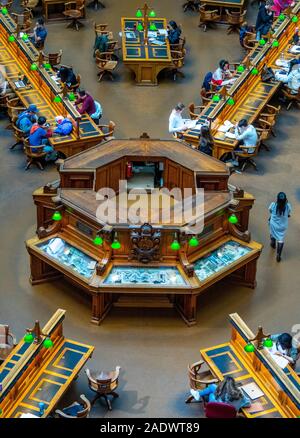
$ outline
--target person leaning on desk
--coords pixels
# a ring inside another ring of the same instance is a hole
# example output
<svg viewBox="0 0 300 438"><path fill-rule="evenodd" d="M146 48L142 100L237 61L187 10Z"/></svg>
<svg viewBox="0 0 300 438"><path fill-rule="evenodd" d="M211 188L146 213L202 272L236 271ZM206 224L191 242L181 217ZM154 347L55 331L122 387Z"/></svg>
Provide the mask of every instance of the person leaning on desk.
<svg viewBox="0 0 300 438"><path fill-rule="evenodd" d="M290 365L295 368L296 362L299 356L299 352L297 347L293 341L293 339L291 335L287 333L283 333L281 334L275 334L271 336L271 339L274 343L272 353L283 357L287 360L288 360Z"/></svg>

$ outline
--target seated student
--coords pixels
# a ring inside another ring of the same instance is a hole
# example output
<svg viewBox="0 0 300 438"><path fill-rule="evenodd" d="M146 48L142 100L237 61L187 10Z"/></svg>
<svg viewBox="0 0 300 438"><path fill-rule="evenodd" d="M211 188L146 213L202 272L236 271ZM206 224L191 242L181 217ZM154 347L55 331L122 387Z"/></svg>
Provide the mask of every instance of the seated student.
<svg viewBox="0 0 300 438"><path fill-rule="evenodd" d="M208 401L209 402L226 403L231 405L235 408L237 412L242 408L251 406L251 401L249 397L245 394L242 391L237 385L235 381L232 377L225 377L225 379L217 385L215 384L211 384L206 388L202 390L190 390L191 395L198 401L200 400L200 397L207 397Z"/></svg>
<svg viewBox="0 0 300 438"><path fill-rule="evenodd" d="M37 21L37 23L33 30L33 34L30 39L37 49L38 48L42 48L44 45L45 40L47 36L47 30L44 24L44 20L43 18L39 18Z"/></svg>
<svg viewBox="0 0 300 438"><path fill-rule="evenodd" d="M244 22L241 27L239 33L239 38L240 44L243 48L244 46L244 38L246 37L247 33L254 32L254 26L248 25L247 22Z"/></svg>
<svg viewBox="0 0 300 438"><path fill-rule="evenodd" d="M180 28L175 21L170 21L168 27L168 37L170 44L179 44L180 38L182 32Z"/></svg>
<svg viewBox="0 0 300 438"><path fill-rule="evenodd" d="M31 104L26 110L19 114L18 119L17 117L16 124L17 128L18 128L23 131L26 136L30 135L30 131L34 123L36 123L38 119L37 112L38 114L38 109L35 105Z"/></svg>
<svg viewBox="0 0 300 438"><path fill-rule="evenodd" d="M57 126L52 133L64 136L62 135L70 135L73 129L73 124L71 120L67 117L65 118L62 116L58 116L54 118L56 119Z"/></svg>
<svg viewBox="0 0 300 438"><path fill-rule="evenodd" d="M240 149L238 145L232 153L233 160L232 164L238 166L239 162L236 159L235 152L247 152L250 154L255 152L255 147L257 143L258 139L258 135L256 130L254 126L249 124L246 119L241 119L235 127L235 135L237 140L243 145L243 149Z"/></svg>
<svg viewBox="0 0 300 438"><path fill-rule="evenodd" d="M209 92L211 89L211 83L213 75L213 73L212 72L208 72L205 76L202 84L202 88L204 88L206 92Z"/></svg>
<svg viewBox="0 0 300 438"><path fill-rule="evenodd" d="M201 128L200 134L199 137L199 151L211 156L212 155L213 145L213 139L208 126L204 125Z"/></svg>
<svg viewBox="0 0 300 438"><path fill-rule="evenodd" d="M222 60L219 62L219 66L215 71L212 76L212 83L215 85L221 86L222 85L224 80L226 80L231 79L233 75L232 74L229 69L229 62L226 60Z"/></svg>
<svg viewBox="0 0 300 438"><path fill-rule="evenodd" d="M256 39L259 40L264 35L269 34L267 33L271 30L272 22L273 24L274 13L272 10L273 5L273 1L267 0L266 3L262 2L259 7L259 11L257 17L256 24L255 29L256 27Z"/></svg>
<svg viewBox="0 0 300 438"><path fill-rule="evenodd" d="M94 47L94 51L93 55L95 58L96 54L96 52L98 49L100 53L106 52L107 50L108 45L109 41L108 34L105 34L101 35L97 35L95 39Z"/></svg>
<svg viewBox="0 0 300 438"><path fill-rule="evenodd" d="M285 84L287 84L288 88L291 90L291 94L298 94L300 85L300 60L294 59L290 61L290 63L289 70L287 75L280 75L280 80ZM276 79L279 78L279 76L276 76Z"/></svg>
<svg viewBox="0 0 300 438"><path fill-rule="evenodd" d="M37 123L34 124L30 130L29 143L30 146L38 146L45 145L43 151L47 153L45 160L48 161L55 161L58 156L56 152L52 146L51 147L47 139L52 136L52 131L49 127L46 122L46 118L42 116L38 118ZM32 147L32 152L37 152L38 150L36 148Z"/></svg>
<svg viewBox="0 0 300 438"><path fill-rule="evenodd" d="M290 365L294 366L295 365L299 355L299 353L296 345L293 344L293 339L291 335L287 333L283 333L281 334L276 334L271 336L271 338L274 343L272 350L272 353L277 355L281 355L282 356L290 362Z"/></svg>
<svg viewBox="0 0 300 438"><path fill-rule="evenodd" d="M61 79L61 82L66 84L69 88L77 84L77 80L72 68L71 67L61 66L57 73L57 77Z"/></svg>
<svg viewBox="0 0 300 438"><path fill-rule="evenodd" d="M281 13L282 12L290 6L293 7L295 4L294 0L273 0L273 4L271 8L274 13L274 14L276 17L280 15Z"/></svg>
<svg viewBox="0 0 300 438"><path fill-rule="evenodd" d="M292 38L291 43L293 43L295 45L299 45L300 36L299 35L299 28L295 28L295 31Z"/></svg>
<svg viewBox="0 0 300 438"><path fill-rule="evenodd" d="M94 114L96 111L96 107L95 102L91 95L87 94L85 90L81 90L78 94L78 98L75 103L77 110L80 114L88 113L90 115Z"/></svg>
<svg viewBox="0 0 300 438"><path fill-rule="evenodd" d="M185 122L182 116L183 111L185 107L185 105L181 103L178 103L174 109L173 109L169 118L169 133L174 133L183 131L189 129L185 126Z"/></svg>

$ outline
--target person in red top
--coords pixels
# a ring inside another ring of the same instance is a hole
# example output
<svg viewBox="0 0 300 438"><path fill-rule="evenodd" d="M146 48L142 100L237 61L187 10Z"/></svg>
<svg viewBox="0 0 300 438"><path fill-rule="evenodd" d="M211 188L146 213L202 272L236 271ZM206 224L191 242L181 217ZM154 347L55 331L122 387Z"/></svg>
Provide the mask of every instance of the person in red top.
<svg viewBox="0 0 300 438"><path fill-rule="evenodd" d="M217 68L213 74L211 83L218 86L221 86L223 83L223 81L227 80L232 78L232 75L229 69L229 62L226 60L221 60L219 63L219 68Z"/></svg>
<svg viewBox="0 0 300 438"><path fill-rule="evenodd" d="M96 108L94 100L85 90L81 90L78 94L78 98L75 103L76 105L77 111L81 114L87 113L90 115L94 114L96 112Z"/></svg>

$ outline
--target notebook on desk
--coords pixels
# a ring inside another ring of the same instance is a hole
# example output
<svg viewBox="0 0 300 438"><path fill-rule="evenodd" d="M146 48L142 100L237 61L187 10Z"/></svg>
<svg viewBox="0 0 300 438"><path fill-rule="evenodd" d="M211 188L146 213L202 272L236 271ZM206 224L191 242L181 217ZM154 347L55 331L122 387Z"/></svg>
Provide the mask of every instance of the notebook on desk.
<svg viewBox="0 0 300 438"><path fill-rule="evenodd" d="M264 396L264 393L263 393L255 382L251 382L251 383L241 386L241 389L249 396L251 400L254 400Z"/></svg>
<svg viewBox="0 0 300 438"><path fill-rule="evenodd" d="M20 89L21 88L25 88L27 86L28 82L28 78L26 77L24 77L23 80L21 80L14 82L14 83L16 87L16 88Z"/></svg>

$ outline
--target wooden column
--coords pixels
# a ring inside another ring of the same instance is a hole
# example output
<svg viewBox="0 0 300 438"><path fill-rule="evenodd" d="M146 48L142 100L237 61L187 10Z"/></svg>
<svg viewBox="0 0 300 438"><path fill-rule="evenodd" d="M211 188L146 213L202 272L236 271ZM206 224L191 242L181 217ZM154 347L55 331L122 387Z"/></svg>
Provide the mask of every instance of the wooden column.
<svg viewBox="0 0 300 438"><path fill-rule="evenodd" d="M176 295L175 300L174 306L181 316L186 324L189 326L195 325L196 323L197 301L197 296L195 295L190 294L188 295Z"/></svg>
<svg viewBox="0 0 300 438"><path fill-rule="evenodd" d="M112 296L112 294L104 293L96 293L92 292L92 314L91 323L98 325L102 322L110 310L112 306L113 301Z"/></svg>

